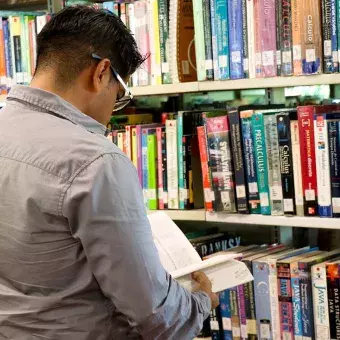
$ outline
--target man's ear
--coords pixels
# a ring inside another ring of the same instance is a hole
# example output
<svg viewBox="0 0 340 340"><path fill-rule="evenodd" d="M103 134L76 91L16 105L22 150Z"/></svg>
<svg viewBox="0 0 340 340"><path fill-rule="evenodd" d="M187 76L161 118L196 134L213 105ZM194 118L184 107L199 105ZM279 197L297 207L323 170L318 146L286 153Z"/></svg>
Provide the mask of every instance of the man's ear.
<svg viewBox="0 0 340 340"><path fill-rule="evenodd" d="M94 91L96 92L100 92L103 88L107 87L111 79L112 75L111 76L110 61L107 59L102 59L97 65L94 70L92 77L93 77L93 81Z"/></svg>

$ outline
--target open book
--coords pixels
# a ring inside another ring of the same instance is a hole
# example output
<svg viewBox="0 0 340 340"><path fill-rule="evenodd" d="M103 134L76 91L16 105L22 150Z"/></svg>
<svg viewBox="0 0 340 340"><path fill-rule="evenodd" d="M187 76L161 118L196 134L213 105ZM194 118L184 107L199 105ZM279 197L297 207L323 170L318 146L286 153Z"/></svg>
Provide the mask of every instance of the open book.
<svg viewBox="0 0 340 340"><path fill-rule="evenodd" d="M200 257L194 248L176 224L163 212L155 212L148 216L151 225L154 241L159 253L161 262L166 270L183 286L191 291L195 289L195 283L191 279L191 273L197 271L203 271L209 278L212 282L212 289L215 293L253 280L252 275L244 263L234 260L241 255L230 253L223 255L219 255L209 258L208 260L202 261Z"/></svg>

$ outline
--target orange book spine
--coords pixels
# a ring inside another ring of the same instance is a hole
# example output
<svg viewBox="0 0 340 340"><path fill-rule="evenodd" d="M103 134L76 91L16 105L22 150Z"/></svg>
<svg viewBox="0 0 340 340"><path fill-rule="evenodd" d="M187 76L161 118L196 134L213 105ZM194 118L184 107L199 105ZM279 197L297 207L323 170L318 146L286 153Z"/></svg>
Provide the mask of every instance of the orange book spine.
<svg viewBox="0 0 340 340"><path fill-rule="evenodd" d="M302 41L301 12L301 0L292 0L292 30L293 52L293 61L294 75L297 76L302 75L302 45L301 47Z"/></svg>
<svg viewBox="0 0 340 340"><path fill-rule="evenodd" d="M207 211L213 211L213 193L211 185L211 177L210 177L208 161L207 143L205 127L204 126L201 126L197 127L197 133L198 137L199 149L201 161L202 172L203 186L204 193L205 207Z"/></svg>
<svg viewBox="0 0 340 340"><path fill-rule="evenodd" d="M35 22L34 20L30 20L28 25L29 33L29 42L30 62L30 72L33 77L35 71L36 57L36 53L35 28Z"/></svg>

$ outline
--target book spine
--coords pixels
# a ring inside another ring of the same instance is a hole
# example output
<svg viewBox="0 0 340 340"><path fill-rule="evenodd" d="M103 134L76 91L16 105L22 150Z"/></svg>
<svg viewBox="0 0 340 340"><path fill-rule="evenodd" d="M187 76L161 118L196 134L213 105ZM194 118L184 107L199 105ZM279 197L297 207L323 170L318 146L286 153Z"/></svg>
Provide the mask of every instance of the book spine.
<svg viewBox="0 0 340 340"><path fill-rule="evenodd" d="M289 76L293 74L293 56L292 33L292 0L279 0L280 4L280 18L281 22L280 39L280 43L282 54L282 63L281 74L284 76Z"/></svg>
<svg viewBox="0 0 340 340"><path fill-rule="evenodd" d="M247 34L248 48L249 70L249 78L255 78L256 76L256 65L255 38L255 29L254 8L254 0L247 0Z"/></svg>
<svg viewBox="0 0 340 340"><path fill-rule="evenodd" d="M291 264L291 280L292 300L293 322L294 328L294 339L297 340L302 340L303 335L302 326L302 310L301 305L300 282L300 278L298 270L298 262L294 262L296 263Z"/></svg>
<svg viewBox="0 0 340 340"><path fill-rule="evenodd" d="M136 127L133 127L131 130L131 158L132 162L136 168L137 170L138 164L138 160L137 147L138 142L137 141L137 131Z"/></svg>
<svg viewBox="0 0 340 340"><path fill-rule="evenodd" d="M191 175L190 176L191 168L190 170L191 164L192 163L188 161L190 160L191 161L191 155L189 154L190 146L190 142L191 136L184 136L183 135L182 140L183 168L183 195L184 209L189 209L190 207L189 200L190 196L189 192ZM180 202L181 200L181 193L180 195Z"/></svg>
<svg viewBox="0 0 340 340"><path fill-rule="evenodd" d="M215 0L210 0L210 8L211 36L212 55L213 63L213 79L216 80L220 80L219 67L219 63L218 42L218 38L217 34L218 34L217 24L216 13ZM207 7L207 5L209 1L204 1ZM209 59L209 65L208 65L210 68L210 61Z"/></svg>
<svg viewBox="0 0 340 340"><path fill-rule="evenodd" d="M338 312L336 309L339 308L339 290L338 281L339 277L338 270L338 264L333 263L326 265L327 279L328 301L329 312L330 330L330 339L338 339L337 334L337 329L338 321L336 319Z"/></svg>
<svg viewBox="0 0 340 340"><path fill-rule="evenodd" d="M293 170L292 147L291 138L290 123L290 119L288 114L277 114L277 127L279 148L280 162L279 160L280 167L281 177L283 196L284 213L290 215L295 214L294 189L294 177Z"/></svg>
<svg viewBox="0 0 340 340"><path fill-rule="evenodd" d="M179 111L177 119L177 143L178 151L177 149L178 161L178 180L179 202L179 209L184 209L185 203L187 196L184 183L185 183L184 174L184 159L183 150L184 152L183 145L183 113Z"/></svg>
<svg viewBox="0 0 340 340"><path fill-rule="evenodd" d="M197 129L199 148L201 164L202 172L203 186L205 205L206 211L213 211L213 194L212 185L209 173L208 156L207 145L206 132L204 126L198 126Z"/></svg>
<svg viewBox="0 0 340 340"><path fill-rule="evenodd" d="M258 188L258 182L256 168L255 153L255 149L253 141L252 118L251 119L252 114L248 112L241 112L240 116L241 120L243 143L244 157L249 197L249 208L251 213L257 214L261 213L260 198Z"/></svg>
<svg viewBox="0 0 340 340"><path fill-rule="evenodd" d="M257 340L258 338L257 334L256 321L255 295L253 282L249 282L245 284L244 285L245 307L246 312L247 326L247 332L248 340Z"/></svg>
<svg viewBox="0 0 340 340"><path fill-rule="evenodd" d="M11 46L10 29L8 20L4 20L3 22L4 42L5 50L6 70L7 82L7 86L8 90L11 86L11 83L13 75L11 48Z"/></svg>
<svg viewBox="0 0 340 340"><path fill-rule="evenodd" d="M301 34L302 29L301 24L301 7L300 0L291 0L292 16L292 32L293 54L293 72L295 76L302 75L302 53L301 38L302 32Z"/></svg>
<svg viewBox="0 0 340 340"><path fill-rule="evenodd" d="M314 316L315 336L316 339L330 339L330 331L329 316L328 299L327 284L326 265L316 265L311 268L312 283L313 305Z"/></svg>
<svg viewBox="0 0 340 340"><path fill-rule="evenodd" d="M283 205L283 199L282 186L280 166L280 158L278 140L277 126L277 122L276 115L265 115L264 118L265 134L266 142L266 146L268 165L268 179L270 191L270 196L271 214L276 216L284 214Z"/></svg>
<svg viewBox="0 0 340 340"><path fill-rule="evenodd" d="M328 131L329 147L330 169L331 191L333 217L340 217L340 157L339 153L340 137L340 122L332 121L328 123Z"/></svg>
<svg viewBox="0 0 340 340"><path fill-rule="evenodd" d="M162 132L163 128L159 127L157 129L156 127L157 147L157 174L158 194L158 209L160 210L164 210L163 189L164 184L163 183L163 174L162 153Z"/></svg>
<svg viewBox="0 0 340 340"><path fill-rule="evenodd" d="M228 2L228 12L229 34L230 63L230 79L241 79L244 77L243 62L243 50L242 27L242 0L232 0Z"/></svg>
<svg viewBox="0 0 340 340"><path fill-rule="evenodd" d="M336 0L336 13L337 31L337 40L338 54L337 58L339 63L340 63L340 33L339 35L340 29L340 0ZM339 67L340 68L340 64ZM338 70L340 71L340 69Z"/></svg>
<svg viewBox="0 0 340 340"><path fill-rule="evenodd" d="M154 71L155 79L153 83L156 85L161 85L162 83L161 57L160 38L159 13L158 6L158 0L151 0L152 6L152 15L154 34L154 38L153 42L154 46L155 60ZM122 5L125 6L125 4Z"/></svg>
<svg viewBox="0 0 340 340"><path fill-rule="evenodd" d="M234 193L235 188L233 172L232 159L230 145L230 131L227 116L219 116L221 117L206 118L206 126L208 146L208 150L210 165L213 181L212 181L215 199L215 208L217 211L236 212L235 191Z"/></svg>
<svg viewBox="0 0 340 340"><path fill-rule="evenodd" d="M147 144L148 151L147 149L148 156L147 154L148 168L148 210L157 210L158 208L157 182L157 139L154 131L150 130L147 137L147 141L148 145Z"/></svg>
<svg viewBox="0 0 340 340"><path fill-rule="evenodd" d="M335 73L339 72L339 68L338 49L338 37L337 16L337 0L332 0L331 5L331 14L332 20L331 18L332 36L332 54L333 68L333 72Z"/></svg>
<svg viewBox="0 0 340 340"><path fill-rule="evenodd" d="M202 81L207 79L206 67L205 62L206 61L204 36L205 32L204 28L203 11L203 0L199 0L197 1L193 1L194 24L195 38L196 63L198 81Z"/></svg>
<svg viewBox="0 0 340 340"><path fill-rule="evenodd" d="M143 170L142 163L142 127L141 125L137 125L136 127L137 143L137 168L138 176L141 186L143 186L143 175L142 168Z"/></svg>
<svg viewBox="0 0 340 340"><path fill-rule="evenodd" d="M136 24L137 19L135 16L135 4L133 3L129 3L128 6L128 12L129 28L131 32L135 38L138 43L137 31ZM137 71L133 73L131 81L132 81L132 86L138 86L138 73ZM163 22L160 15L160 25L162 21ZM159 0L161 1L163 0Z"/></svg>
<svg viewBox="0 0 340 340"><path fill-rule="evenodd" d="M255 113L252 118L254 144L256 160L256 164L258 184L258 189L260 194L261 210L261 214L266 215L271 215L270 198L270 194L268 178L267 155L265 140L264 122L264 118L262 113Z"/></svg>
<svg viewBox="0 0 340 340"><path fill-rule="evenodd" d="M220 318L220 312L219 308L215 308L217 309L213 309L210 313L210 320L211 338L213 340L221 340L220 335L221 331Z"/></svg>
<svg viewBox="0 0 340 340"><path fill-rule="evenodd" d="M249 78L249 56L248 41L247 36L248 38L247 30L248 32L247 23L247 0L242 0L242 30L243 50L243 64L244 78Z"/></svg>
<svg viewBox="0 0 340 340"><path fill-rule="evenodd" d="M232 333L233 339L234 340L241 340L241 335L240 322L238 306L237 295L237 291L236 287L229 289L230 298L231 314Z"/></svg>
<svg viewBox="0 0 340 340"><path fill-rule="evenodd" d="M323 65L324 73L333 73L333 69L332 46L332 3L331 5L332 0L321 0L322 10L322 25L323 47Z"/></svg>
<svg viewBox="0 0 340 340"><path fill-rule="evenodd" d="M292 302L292 294L290 272L290 268L288 264L282 264L278 263L277 266L278 286L279 296L278 294L279 306L280 317L281 333L281 339L294 339L293 317Z"/></svg>
<svg viewBox="0 0 340 340"><path fill-rule="evenodd" d="M307 264L303 263L299 263L299 270L301 273L300 286L301 304L302 326L303 336L302 340L312 340L314 337L313 308L312 301L312 295L309 271L310 271L310 268L307 268Z"/></svg>
<svg viewBox="0 0 340 340"><path fill-rule="evenodd" d="M254 2L254 17L255 25L254 23L255 41L255 64L256 78L260 78L264 76L263 69L262 59L261 46L262 39L261 32L261 12L260 1L262 0L253 0Z"/></svg>
<svg viewBox="0 0 340 340"><path fill-rule="evenodd" d="M35 22L32 18L29 22L29 33L30 53L30 69L31 77L33 77L35 71L36 61L37 46L36 45L36 33Z"/></svg>
<svg viewBox="0 0 340 340"><path fill-rule="evenodd" d="M273 340L281 338L280 321L279 307L278 294L278 284L276 264L276 260L273 260L269 259L268 261L269 273L269 282L270 302L271 320L272 334L272 338Z"/></svg>
<svg viewBox="0 0 340 340"><path fill-rule="evenodd" d="M316 168L315 150L314 133L314 108L310 106L308 107L298 107L299 138L300 144L301 165L304 202L304 215L313 216L317 215L317 191Z"/></svg>
<svg viewBox="0 0 340 340"><path fill-rule="evenodd" d="M117 145L120 150L124 152L124 133L122 132L118 132L117 137Z"/></svg>
<svg viewBox="0 0 340 340"><path fill-rule="evenodd" d="M321 73L322 68L321 66L322 60L321 17L320 2L316 2L316 4L314 0L304 0L299 3L302 7L302 39L302 62L303 74L307 75L312 74L317 74Z"/></svg>
<svg viewBox="0 0 340 340"><path fill-rule="evenodd" d="M0 94L3 95L7 94L7 87L6 68L5 49L4 42L5 44L3 25L3 21L1 17L0 19Z"/></svg>
<svg viewBox="0 0 340 340"><path fill-rule="evenodd" d="M257 328L260 332L259 337L261 339L273 339L271 329L272 329L271 324L270 297L270 293L268 289L269 279L269 275L268 264L263 261L253 262L253 271L255 291L255 302L256 310Z"/></svg>
<svg viewBox="0 0 340 340"><path fill-rule="evenodd" d="M237 110L229 110L228 114L230 126L231 145L235 176L236 189L237 211L240 213L249 213L247 194L247 190L243 157L242 152L242 139L240 125L240 119L239 114Z"/></svg>
<svg viewBox="0 0 340 340"><path fill-rule="evenodd" d="M203 20L204 38L203 43L204 41L205 55L205 79L208 80L214 80L213 52L212 41L212 25L214 25L215 24L211 22L211 16L210 1L203 1Z"/></svg>
<svg viewBox="0 0 340 340"><path fill-rule="evenodd" d="M229 290L224 290L226 291L223 291L219 294L220 310L222 322L222 326L223 334L222 339L225 340L233 340L232 334L231 319L230 298L230 294Z"/></svg>
<svg viewBox="0 0 340 340"><path fill-rule="evenodd" d="M331 217L332 215L331 187L330 168L328 133L327 122L325 114L317 114L319 115L314 115L315 147L316 170L317 180L318 204L318 212L321 217Z"/></svg>
<svg viewBox="0 0 340 340"><path fill-rule="evenodd" d="M166 139L167 161L167 171L168 181L167 179L168 187L168 209L179 209L179 197L178 193L179 183L178 169L177 140L177 120L166 120Z"/></svg>
<svg viewBox="0 0 340 340"><path fill-rule="evenodd" d="M276 63L276 72L277 76L281 76L282 61L281 44L281 30L283 29L283 25L281 21L282 8L282 4L280 0L275 0L275 12L276 16L275 20L276 24Z"/></svg>
<svg viewBox="0 0 340 340"><path fill-rule="evenodd" d="M237 287L237 297L239 313L240 323L240 328L241 338L242 340L246 340L248 339L247 330L247 319L246 315L245 302L244 285L240 285L238 286Z"/></svg>
<svg viewBox="0 0 340 340"><path fill-rule="evenodd" d="M277 75L276 56L276 21L275 4L275 0L260 0L260 25L261 47L262 61L263 71L264 77L273 77Z"/></svg>
<svg viewBox="0 0 340 340"><path fill-rule="evenodd" d="M337 266L337 272L336 283L334 289L334 303L335 319L336 339L340 339L340 297L339 293L340 285L340 277L339 273L340 267L338 263Z"/></svg>
<svg viewBox="0 0 340 340"><path fill-rule="evenodd" d="M230 74L229 65L229 52L228 25L228 21L227 2L223 0L215 0L215 4L217 33L218 57L219 72L219 76L220 80L224 80L229 79Z"/></svg>
<svg viewBox="0 0 340 340"><path fill-rule="evenodd" d="M301 157L300 150L299 131L298 120L291 120L290 125L291 134L292 152L293 170L294 180L295 200L296 212L298 216L303 216L304 214L303 190L302 180Z"/></svg>
<svg viewBox="0 0 340 340"><path fill-rule="evenodd" d="M23 84L24 82L24 76L22 68L22 62L21 41L21 30L20 17L10 17L11 23L11 30L12 45L13 51L12 56L14 57L15 73L15 79L14 81L19 84Z"/></svg>
<svg viewBox="0 0 340 340"><path fill-rule="evenodd" d="M148 179L149 175L148 162L148 130L146 129L142 129L142 172L143 176L142 185L143 190L144 204L147 209L148 207L148 199L149 195L148 188Z"/></svg>
<svg viewBox="0 0 340 340"><path fill-rule="evenodd" d="M161 62L162 82L164 84L171 84L171 79L169 67L169 59L170 55L169 46L169 21L168 0L158 0L158 5L159 25L160 47Z"/></svg>
<svg viewBox="0 0 340 340"><path fill-rule="evenodd" d="M164 131L162 131L162 152L161 150L162 158L162 167L163 187L163 197L164 209L167 209L168 207L168 187L167 168L167 161L166 138L166 132Z"/></svg>
<svg viewBox="0 0 340 340"><path fill-rule="evenodd" d="M28 27L26 26L26 22L25 18L27 18L28 17L24 15L20 16L20 32L21 52L21 64L23 76L23 84L28 84L28 75L27 62L29 50L28 41Z"/></svg>
<svg viewBox="0 0 340 340"><path fill-rule="evenodd" d="M131 126L127 126L125 127L125 131L126 149L126 154L131 161L132 159L132 149L131 145L132 137L131 130Z"/></svg>

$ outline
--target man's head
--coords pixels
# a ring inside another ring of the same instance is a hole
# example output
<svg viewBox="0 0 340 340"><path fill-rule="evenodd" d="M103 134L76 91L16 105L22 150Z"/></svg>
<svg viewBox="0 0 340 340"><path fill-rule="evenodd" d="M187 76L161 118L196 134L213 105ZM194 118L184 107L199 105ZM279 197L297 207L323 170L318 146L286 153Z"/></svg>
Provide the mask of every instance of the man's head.
<svg viewBox="0 0 340 340"><path fill-rule="evenodd" d="M115 75L115 72L126 82L131 74L143 63L144 59L139 52L134 39L132 35L117 16L102 10L98 10L84 6L76 6L63 9L48 22L39 34L37 40L37 61L36 72L31 85L57 94L70 102L83 112L100 122L105 124L109 119L117 97L120 98L126 93Z"/></svg>

